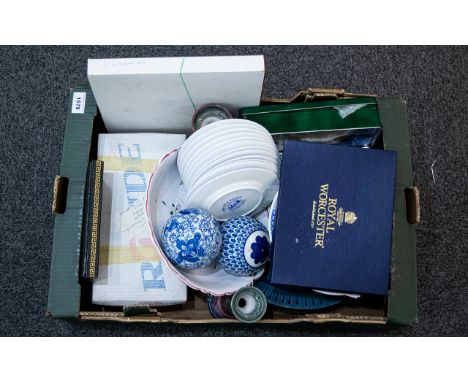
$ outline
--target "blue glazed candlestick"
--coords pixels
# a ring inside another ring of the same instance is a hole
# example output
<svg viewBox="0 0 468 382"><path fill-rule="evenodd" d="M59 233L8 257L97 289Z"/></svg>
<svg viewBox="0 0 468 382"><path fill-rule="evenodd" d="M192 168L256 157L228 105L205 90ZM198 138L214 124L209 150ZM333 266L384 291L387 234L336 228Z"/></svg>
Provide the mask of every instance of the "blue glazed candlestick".
<svg viewBox="0 0 468 382"><path fill-rule="evenodd" d="M208 265L214 261L219 255L222 243L222 237L219 224L208 212L200 209L185 209L169 219L164 228L162 238L164 253L175 266L184 270L191 270L200 268Z"/></svg>
<svg viewBox="0 0 468 382"><path fill-rule="evenodd" d="M222 225L221 230L223 237L223 244L219 258L219 260L225 271L231 274L239 276L251 276L262 269L269 255L270 249L270 244L267 230L263 224L252 218L243 216L234 218L228 220Z"/></svg>

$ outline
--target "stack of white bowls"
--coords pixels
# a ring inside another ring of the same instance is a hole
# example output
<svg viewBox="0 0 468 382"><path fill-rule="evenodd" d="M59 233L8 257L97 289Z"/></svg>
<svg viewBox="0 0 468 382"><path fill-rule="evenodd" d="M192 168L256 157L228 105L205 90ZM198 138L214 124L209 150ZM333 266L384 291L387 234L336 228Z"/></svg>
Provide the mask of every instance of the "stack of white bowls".
<svg viewBox="0 0 468 382"><path fill-rule="evenodd" d="M190 208L201 208L210 212L217 220L224 221L234 216L254 215L268 206L272 201L279 187L279 172L280 158L275 144L269 132L263 127L257 123L241 119L229 119L212 123L197 131L189 137L179 150L177 164L181 177L188 192L185 207Z"/></svg>

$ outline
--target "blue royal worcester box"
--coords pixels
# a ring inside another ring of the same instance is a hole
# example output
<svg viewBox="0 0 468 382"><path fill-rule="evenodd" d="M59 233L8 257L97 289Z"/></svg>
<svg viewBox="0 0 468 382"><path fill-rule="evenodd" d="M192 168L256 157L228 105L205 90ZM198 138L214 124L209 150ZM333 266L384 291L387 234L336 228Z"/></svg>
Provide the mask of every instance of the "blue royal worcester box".
<svg viewBox="0 0 468 382"><path fill-rule="evenodd" d="M396 151L367 149L292 141L287 141L285 145L278 201L278 210L272 269L272 283L364 294L387 295L389 288L390 262L391 257L396 165Z"/></svg>

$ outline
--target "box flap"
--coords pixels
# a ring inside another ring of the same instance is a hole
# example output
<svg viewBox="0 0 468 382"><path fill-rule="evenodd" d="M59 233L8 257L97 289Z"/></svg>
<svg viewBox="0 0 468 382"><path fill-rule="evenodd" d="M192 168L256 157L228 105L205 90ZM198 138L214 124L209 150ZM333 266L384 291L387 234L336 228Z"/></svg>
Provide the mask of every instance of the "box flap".
<svg viewBox="0 0 468 382"><path fill-rule="evenodd" d="M406 189L413 187L413 177L411 155L408 132L406 104L403 100L396 98L380 98L378 102L381 121L384 131L384 149L397 150L397 172L395 197L394 234L392 254L392 279L388 305L388 323L408 325L417 321L417 286L416 263L416 237L415 226L408 222L407 215Z"/></svg>
<svg viewBox="0 0 468 382"><path fill-rule="evenodd" d="M93 120L97 113L96 101L90 89L83 87L79 87L69 92L67 119L64 136L60 176L68 179L68 189L66 193L65 209L62 213L55 215L55 222L49 287L48 306L48 311L52 316L65 318L72 317L79 317L80 293L78 278L82 227L84 190L93 128Z"/></svg>

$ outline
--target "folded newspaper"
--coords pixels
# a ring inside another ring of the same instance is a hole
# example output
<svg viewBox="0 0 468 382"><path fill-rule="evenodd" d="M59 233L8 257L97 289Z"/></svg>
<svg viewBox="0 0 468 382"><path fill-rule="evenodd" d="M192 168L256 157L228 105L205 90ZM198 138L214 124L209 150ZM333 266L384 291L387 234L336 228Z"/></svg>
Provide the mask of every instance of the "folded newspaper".
<svg viewBox="0 0 468 382"><path fill-rule="evenodd" d="M133 133L131 134L100 134L98 144L98 159L104 161L100 247L99 272L98 278L93 282L92 300L94 304L119 306L137 304L148 304L153 306L179 304L187 301L187 287L161 260L159 253L151 241L151 234L147 225L144 208L149 176L157 162L167 153L185 142L185 134Z"/></svg>

